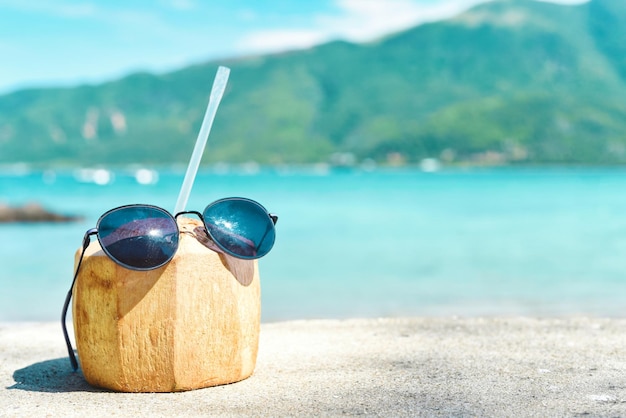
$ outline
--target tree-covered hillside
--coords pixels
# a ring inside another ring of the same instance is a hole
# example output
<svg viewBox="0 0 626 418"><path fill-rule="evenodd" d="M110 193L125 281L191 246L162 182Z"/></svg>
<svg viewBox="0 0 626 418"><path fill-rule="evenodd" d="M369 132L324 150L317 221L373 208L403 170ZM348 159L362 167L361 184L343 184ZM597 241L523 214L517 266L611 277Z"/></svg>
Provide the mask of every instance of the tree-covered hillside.
<svg viewBox="0 0 626 418"><path fill-rule="evenodd" d="M71 88L22 90L0 97L0 163L68 164L72 165L187 162L202 120L217 65L228 65L232 70L226 94L218 111L204 162L256 162L270 164L329 161L334 153L352 153L358 160L373 159L379 162L412 163L431 156L452 163L567 163L612 164L626 162L626 2L622 0L593 0L586 4L567 6L529 0L498 0L472 9L453 19L419 26L368 44L334 42L305 50L196 65L166 74L135 74L108 83Z"/></svg>

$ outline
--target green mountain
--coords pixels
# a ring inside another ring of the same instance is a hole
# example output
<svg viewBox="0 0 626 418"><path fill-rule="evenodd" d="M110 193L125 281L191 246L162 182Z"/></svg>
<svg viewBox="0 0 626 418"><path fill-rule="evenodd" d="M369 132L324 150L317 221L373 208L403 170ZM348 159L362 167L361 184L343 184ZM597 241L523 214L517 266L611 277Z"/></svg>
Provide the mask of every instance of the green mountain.
<svg viewBox="0 0 626 418"><path fill-rule="evenodd" d="M351 153L357 160L372 159L380 162L413 163L432 156L451 163L501 164L552 163L617 164L626 162L626 2L622 0L592 0L586 4L567 6L528 0L500 0L480 5L452 19L426 24L365 44L333 42L305 50L196 65L163 75L140 73L103 84L54 89L28 89L0 96L0 163L69 164L187 163L195 141L217 66L226 65L232 69L226 93L218 111L204 162L257 162L271 164L329 161L335 153Z"/></svg>

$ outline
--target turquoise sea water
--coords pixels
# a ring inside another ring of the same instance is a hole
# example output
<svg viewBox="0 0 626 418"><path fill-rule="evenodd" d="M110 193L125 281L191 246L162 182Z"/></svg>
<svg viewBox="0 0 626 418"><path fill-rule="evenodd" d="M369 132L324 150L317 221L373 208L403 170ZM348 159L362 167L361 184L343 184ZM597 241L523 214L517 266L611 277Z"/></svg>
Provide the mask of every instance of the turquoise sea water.
<svg viewBox="0 0 626 418"><path fill-rule="evenodd" d="M421 315L595 315L626 316L626 171L619 169L552 169L493 169L447 170L431 173L408 169L367 171L355 170L271 169L256 171L200 171L186 209L202 210L209 202L228 195L254 198L279 216L276 245L269 255L260 260L263 320ZM94 226L99 215L112 207L130 203L151 203L173 211L184 172L160 171L156 184L139 184L132 171L117 171L106 186L88 182L74 171L60 172L0 172L0 200L14 205L36 200L55 212L83 215L85 221L68 224L0 224L0 321L29 320L59 320L63 300L72 279L73 256L86 230Z"/></svg>

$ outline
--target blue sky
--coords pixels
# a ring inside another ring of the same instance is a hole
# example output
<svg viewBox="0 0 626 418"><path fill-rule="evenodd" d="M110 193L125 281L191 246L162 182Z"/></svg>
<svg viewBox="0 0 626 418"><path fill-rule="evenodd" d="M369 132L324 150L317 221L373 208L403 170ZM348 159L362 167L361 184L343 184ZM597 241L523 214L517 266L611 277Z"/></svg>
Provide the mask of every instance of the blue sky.
<svg viewBox="0 0 626 418"><path fill-rule="evenodd" d="M117 78L135 71L164 72L207 60L307 47L333 39L343 39L357 42L366 41L424 22L448 18L484 0L197 0L0 0L0 94L25 87L74 85L86 82L95 83ZM560 3L581 3L585 0L549 0Z"/></svg>

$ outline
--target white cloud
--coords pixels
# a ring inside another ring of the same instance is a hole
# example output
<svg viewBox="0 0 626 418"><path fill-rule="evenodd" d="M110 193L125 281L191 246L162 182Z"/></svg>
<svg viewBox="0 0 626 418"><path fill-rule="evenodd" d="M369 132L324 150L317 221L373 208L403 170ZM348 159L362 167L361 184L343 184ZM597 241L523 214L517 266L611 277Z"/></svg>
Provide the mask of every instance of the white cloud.
<svg viewBox="0 0 626 418"><path fill-rule="evenodd" d="M336 39L363 42L425 22L449 18L472 6L488 0L327 0L333 7L322 12L321 5L313 7L318 11L307 14L280 15L278 10L250 7L250 3L242 2L244 7L237 10L218 8L219 13L213 14L199 0L158 0L159 7L144 7L128 3L110 3L103 0L59 0L52 3L46 0L0 0L0 26L12 16L24 19L24 25L0 38L0 53L5 59L0 67L0 91L28 85L49 85L82 82L94 82L140 69L163 71L210 58L253 53L265 53L309 47ZM47 32L46 25L36 26L28 24L29 19L48 21L56 30ZM544 0L564 4L580 4L588 0ZM184 11L193 16L188 25L179 23ZM220 20L207 24L201 17L207 15L211 18ZM94 26L85 32L85 24ZM267 25L262 29L253 30L259 25Z"/></svg>
<svg viewBox="0 0 626 418"><path fill-rule="evenodd" d="M389 0L385 1L375 0L337 0L337 6L344 12L338 16L323 16L318 19L320 26L327 29L329 33L335 33L339 36L347 39L357 41L370 40L388 33L408 28L424 22L439 20L452 16L483 0L451 0L426 4L409 0Z"/></svg>
<svg viewBox="0 0 626 418"><path fill-rule="evenodd" d="M281 28L252 31L241 36L236 46L241 52L267 52L309 47L324 42L336 39L342 39L357 42L369 41L384 35L412 27L422 23L440 20L452 17L478 4L490 0L437 0L433 1L423 0L335 0L336 14L319 14L312 16L309 28ZM539 0L548 2L564 4L581 4L590 0Z"/></svg>
<svg viewBox="0 0 626 418"><path fill-rule="evenodd" d="M241 37L237 45L240 50L264 52L307 47L334 39L343 39L357 42L371 40L389 33L411 27L424 22L440 20L457 14L468 8L486 0L450 0L431 3L422 3L417 0L335 0L335 5L339 13L334 14L319 14L312 16L310 28L282 28L253 31Z"/></svg>
<svg viewBox="0 0 626 418"><path fill-rule="evenodd" d="M241 38L238 43L238 47L244 50L261 51L275 51L309 47L320 43L328 39L323 32L312 30L286 30L267 30L251 33Z"/></svg>

